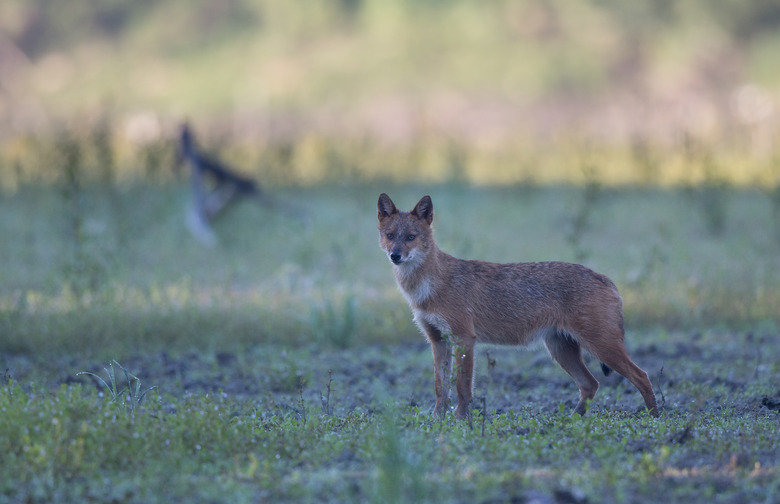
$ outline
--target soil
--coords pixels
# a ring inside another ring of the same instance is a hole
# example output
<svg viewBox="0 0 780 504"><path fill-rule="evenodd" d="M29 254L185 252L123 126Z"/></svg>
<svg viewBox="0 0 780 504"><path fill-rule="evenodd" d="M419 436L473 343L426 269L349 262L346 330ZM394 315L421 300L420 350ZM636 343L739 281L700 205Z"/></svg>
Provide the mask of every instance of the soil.
<svg viewBox="0 0 780 504"><path fill-rule="evenodd" d="M259 345L239 351L229 351L138 354L119 361L123 367L142 380L143 388L156 386L163 395L182 396L188 394L220 393L238 400L254 402L258 408L299 408L301 404L339 415L358 409L370 412L389 404L399 407L415 407L426 414L434 404L433 369L429 346L424 341L416 340L403 345L370 345L341 350L314 347L290 349L275 345ZM777 349L751 345L752 334L705 336L694 334L679 336L672 342L627 345L632 359L650 375L662 410L681 414L726 408L746 412L761 408L780 410L780 384L772 392L754 393L756 383L770 381L777 358ZM578 395L576 385L549 357L543 348L520 349L490 346L477 347L474 395L476 406L482 408L482 399L489 413L520 412L524 410L553 414L558 412L562 403L567 411L575 406ZM74 356L40 360L28 355L4 355L5 380L13 379L23 385L32 382L54 388L63 383L100 383L88 376L75 373L89 371L104 377L108 362L87 361ZM592 415L602 410L638 413L645 409L640 394L628 381L616 373L604 377L597 362L586 355L586 361L601 385L591 407ZM686 433L680 433L680 443L685 441Z"/></svg>

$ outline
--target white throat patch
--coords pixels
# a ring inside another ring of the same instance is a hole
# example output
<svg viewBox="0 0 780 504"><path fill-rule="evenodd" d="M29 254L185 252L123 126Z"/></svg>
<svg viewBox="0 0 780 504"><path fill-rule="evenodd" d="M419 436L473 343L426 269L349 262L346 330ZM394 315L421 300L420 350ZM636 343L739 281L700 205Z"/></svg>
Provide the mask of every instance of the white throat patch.
<svg viewBox="0 0 780 504"><path fill-rule="evenodd" d="M432 281L428 278L424 278L413 290L407 291L402 285L399 278L397 279L399 288L409 304L414 307L422 304L432 296L435 290Z"/></svg>

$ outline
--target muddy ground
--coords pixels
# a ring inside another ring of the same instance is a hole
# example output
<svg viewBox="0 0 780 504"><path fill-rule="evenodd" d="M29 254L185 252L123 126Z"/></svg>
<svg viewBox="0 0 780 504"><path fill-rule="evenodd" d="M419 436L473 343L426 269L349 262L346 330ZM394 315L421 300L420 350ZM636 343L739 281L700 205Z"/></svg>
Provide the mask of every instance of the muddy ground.
<svg viewBox="0 0 780 504"><path fill-rule="evenodd" d="M118 359L124 368L142 380L143 388L155 386L162 396L216 393L255 404L258 409L315 409L339 415L358 409L370 412L390 404L396 407L417 407L421 413L429 413L434 403L432 359L429 346L420 337L402 345L370 345L347 349L295 348L259 344L244 349L138 354ZM663 412L676 413L716 412L722 408L748 412L764 408L780 410L779 352L773 336L750 333L628 334L627 345L633 360L649 374ZM553 414L574 407L578 395L575 383L551 360L542 346L525 349L481 345L477 350L474 397L479 408L483 400L489 414L528 411ZM86 370L104 376L109 360L86 360L76 356L38 358L30 355L4 355L1 362L6 376L24 385L34 382L52 388L76 382L101 386L96 380L76 373ZM586 361L601 385L592 406L592 415L602 410L641 412L645 406L637 390L616 372L604 377L596 361L586 355Z"/></svg>

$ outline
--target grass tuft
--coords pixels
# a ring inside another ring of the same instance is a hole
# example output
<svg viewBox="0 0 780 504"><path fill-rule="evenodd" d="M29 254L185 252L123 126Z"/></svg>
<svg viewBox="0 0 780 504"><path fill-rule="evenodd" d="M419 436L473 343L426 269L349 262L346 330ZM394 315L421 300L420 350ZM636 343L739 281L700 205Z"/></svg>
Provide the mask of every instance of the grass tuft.
<svg viewBox="0 0 780 504"><path fill-rule="evenodd" d="M154 386L142 390L141 381L139 378L129 372L120 364L116 360L112 360L107 368L103 368L106 374L106 380L94 373L85 371L77 373L77 376L83 375L90 376L93 378L110 393L111 401L119 406L124 413L132 417L140 406L147 394L158 387ZM122 371L124 380L120 382L121 378L118 374L117 369Z"/></svg>

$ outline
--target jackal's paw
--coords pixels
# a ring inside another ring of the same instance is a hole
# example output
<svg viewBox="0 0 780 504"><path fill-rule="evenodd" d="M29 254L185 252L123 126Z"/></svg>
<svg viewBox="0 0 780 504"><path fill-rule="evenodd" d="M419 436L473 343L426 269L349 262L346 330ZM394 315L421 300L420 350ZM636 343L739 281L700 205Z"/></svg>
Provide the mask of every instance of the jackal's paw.
<svg viewBox="0 0 780 504"><path fill-rule="evenodd" d="M441 403L437 402L433 410L432 415L439 418L444 418L446 414L449 409L449 405L446 403Z"/></svg>
<svg viewBox="0 0 780 504"><path fill-rule="evenodd" d="M459 403L456 409L455 415L456 419L460 419L467 418L471 411L471 402L467 403Z"/></svg>

